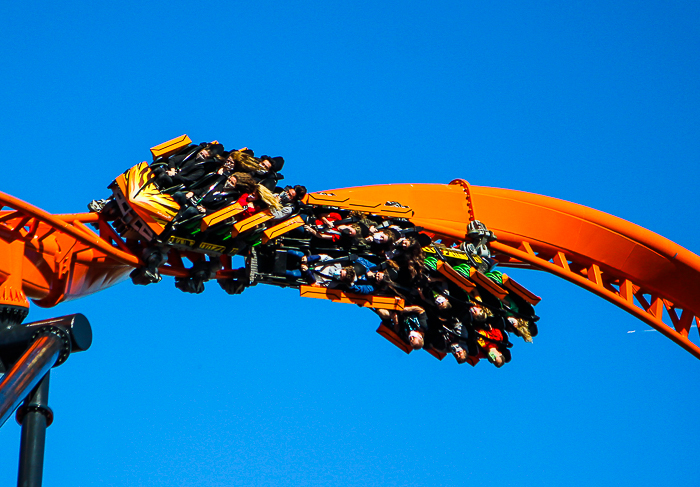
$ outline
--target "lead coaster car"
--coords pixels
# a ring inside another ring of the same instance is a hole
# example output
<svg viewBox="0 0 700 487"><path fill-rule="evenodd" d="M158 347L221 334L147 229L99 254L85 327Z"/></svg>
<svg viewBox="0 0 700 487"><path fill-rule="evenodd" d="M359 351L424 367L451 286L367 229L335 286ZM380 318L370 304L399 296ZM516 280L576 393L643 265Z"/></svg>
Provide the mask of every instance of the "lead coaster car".
<svg viewBox="0 0 700 487"><path fill-rule="evenodd" d="M147 245L164 246L216 256L240 254L242 250L256 241L263 241L265 229L256 227L272 218L268 211L261 211L245 219L237 220L236 216L244 210L243 206L235 203L210 214L201 214L193 218L178 220L181 208L171 195L161 192L154 182L154 175L150 166L144 162L134 166L118 177L109 187L112 191L118 214L113 226L124 239L136 239ZM290 227L287 220L285 226Z"/></svg>

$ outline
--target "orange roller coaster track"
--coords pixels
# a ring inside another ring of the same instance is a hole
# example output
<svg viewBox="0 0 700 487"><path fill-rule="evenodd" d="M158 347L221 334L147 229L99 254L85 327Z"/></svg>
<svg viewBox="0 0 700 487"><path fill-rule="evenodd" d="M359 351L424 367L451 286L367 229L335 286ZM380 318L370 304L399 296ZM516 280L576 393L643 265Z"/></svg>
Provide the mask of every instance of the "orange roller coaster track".
<svg viewBox="0 0 700 487"><path fill-rule="evenodd" d="M563 278L607 300L648 324L700 359L700 347L688 339L690 328L700 322L700 257L663 237L624 220L596 210L553 198L511 190L472 186L463 180L456 180L448 185L428 184L381 185L339 189L310 193L305 200L306 204L358 210L385 216L404 217L445 243L465 240L468 222L478 218L497 234L498 240L490 244L501 266L539 269ZM125 241L97 214L53 215L1 192L0 204L11 209L0 212L0 305L28 308L27 296L40 306L51 307L62 301L88 295L126 279L132 268L141 264L129 241ZM160 269L165 275L186 276L188 272L176 250L171 252L170 264ZM231 269L231 258L224 256L218 276L227 276ZM98 232L93 232L86 224L95 224Z"/></svg>

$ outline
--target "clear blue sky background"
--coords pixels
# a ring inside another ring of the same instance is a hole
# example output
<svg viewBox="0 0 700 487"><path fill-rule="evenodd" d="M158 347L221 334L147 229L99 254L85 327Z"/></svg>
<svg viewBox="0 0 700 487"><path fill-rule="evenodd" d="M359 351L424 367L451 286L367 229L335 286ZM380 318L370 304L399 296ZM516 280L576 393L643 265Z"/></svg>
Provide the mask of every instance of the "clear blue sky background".
<svg viewBox="0 0 700 487"><path fill-rule="evenodd" d="M696 215L700 148L700 5L696 2L502 2L489 7L480 2L126 2L104 4L92 2L4 2L0 8L2 166L0 189L55 213L83 212L88 201L108 195L106 186L125 169L149 157L148 148L185 132L197 142L217 139L230 148L243 146L286 158L286 180L317 190L378 183L446 183L459 176L474 184L523 190L565 199L617 215L657 232L697 253L700 249ZM32 306L30 321L82 311L93 323L94 347L52 372L50 403L57 418L48 431L45 486L410 485L696 485L700 429L698 414L700 363L688 353L611 304L551 275L513 270L515 278L540 295L540 334L532 345L516 341L512 362L499 370L484 362L475 368L417 353L407 356L375 333L377 317L357 307L298 298L296 291L259 286L230 297L211 282L203 295L185 295L174 288L172 278L145 288L127 282L96 295L47 310ZM0 431L0 485L14 485L20 428L11 420Z"/></svg>

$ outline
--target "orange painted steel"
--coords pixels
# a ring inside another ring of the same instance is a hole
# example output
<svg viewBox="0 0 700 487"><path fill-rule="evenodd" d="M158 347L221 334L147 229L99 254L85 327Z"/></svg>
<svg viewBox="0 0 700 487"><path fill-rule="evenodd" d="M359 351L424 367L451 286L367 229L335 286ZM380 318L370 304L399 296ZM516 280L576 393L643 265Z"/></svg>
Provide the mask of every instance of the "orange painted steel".
<svg viewBox="0 0 700 487"><path fill-rule="evenodd" d="M410 345L399 337L394 330L393 330L384 324L382 322L376 332L407 354L410 354L413 350Z"/></svg>
<svg viewBox="0 0 700 487"><path fill-rule="evenodd" d="M0 191L0 204L11 209L0 211L0 304L28 307L27 297L32 298L35 304L44 307L52 307L60 302L85 296L106 288L125 280L132 268L141 264L140 260L110 226L95 213L54 215ZM162 272L170 275L187 276L186 270L166 267ZM99 235L88 228L85 223L98 224Z"/></svg>
<svg viewBox="0 0 700 487"><path fill-rule="evenodd" d="M50 307L65 300L90 294L122 280L133 265L138 265L139 260L131 254L115 247L86 228L80 214L57 217L1 192L0 203L14 210L0 212L0 273L6 275L8 281L20 282L23 296L32 298L40 306ZM3 281L2 288L17 289ZM85 221L94 221L94 215L86 215ZM3 299L0 303L22 305Z"/></svg>
<svg viewBox="0 0 700 487"><path fill-rule="evenodd" d="M468 293L469 293L476 289L476 285L468 279L459 273L451 266L447 262L441 261L437 261L437 271L456 285Z"/></svg>
<svg viewBox="0 0 700 487"><path fill-rule="evenodd" d="M490 244L502 266L546 270L604 298L645 322L700 359L700 347L688 339L690 328L700 320L700 257L657 234L614 216L576 204L548 197L511 190L472 186L463 180L456 180L448 185L430 184L379 185L331 190L307 194L305 201L309 204L359 210L383 216L406 218L447 245L465 240L468 222L478 218L497 234L498 240ZM0 192L0 203L12 210L0 212L0 303L26 307L26 295L42 306L52 306L62 301L90 294L125 279L131 268L140 264L133 246L123 241L109 225L94 214L54 215ZM186 276L188 270L178 264L160 269L166 275ZM99 235L89 229L85 223L98 224ZM225 277L228 268L219 273Z"/></svg>
<svg viewBox="0 0 700 487"><path fill-rule="evenodd" d="M276 238L288 232L300 227L304 225L305 223L301 216L298 215L294 217L284 221L265 230L261 241L263 245L264 244L271 240Z"/></svg>
<svg viewBox="0 0 700 487"><path fill-rule="evenodd" d="M700 257L677 244L655 233L616 217L590 208L553 198L516 191L482 187L472 187L472 202L476 216L498 235L499 240L491 244L493 250L509 256L503 265L523 263L528 266L548 271L606 299L645 322L699 358L700 348L688 338L690 327L700 314Z"/></svg>
<svg viewBox="0 0 700 487"><path fill-rule="evenodd" d="M355 304L362 307L366 307L378 309L387 309L400 311L404 309L405 303L402 298L389 296L380 296L350 293L337 289L308 285L302 285L300 288L300 296L312 298L325 299L341 303Z"/></svg>
<svg viewBox="0 0 700 487"><path fill-rule="evenodd" d="M166 157L191 144L191 139L186 135L182 135L158 145L150 149L153 156L154 160L160 157Z"/></svg>

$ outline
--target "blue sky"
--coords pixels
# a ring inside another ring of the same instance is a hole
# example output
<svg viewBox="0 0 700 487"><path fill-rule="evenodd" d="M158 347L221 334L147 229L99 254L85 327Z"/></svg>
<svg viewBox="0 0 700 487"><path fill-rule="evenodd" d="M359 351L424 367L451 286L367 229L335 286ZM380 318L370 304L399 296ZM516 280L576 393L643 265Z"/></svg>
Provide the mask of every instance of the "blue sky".
<svg viewBox="0 0 700 487"><path fill-rule="evenodd" d="M523 190L568 200L605 211L653 230L697 253L696 196L700 147L700 6L695 2L503 2L491 6L478 2L260 2L151 2L89 3L7 2L0 7L3 158L1 190L55 213L81 212L91 199L107 196L106 186L123 170L149 157L148 148L185 132L196 142L217 139L230 148L243 146L286 158L286 180L316 190L380 183L446 183L459 176L473 184ZM365 309L301 298L293 291L259 286L230 297L211 282L203 295L183 295L168 277L156 286L136 287L127 282L99 294L50 309L31 308L30 321L81 311L92 323L95 343L52 373L50 402L57 418L48 431L44 485L108 486L407 485L690 485L698 478L692 456L700 446L698 360L616 307L568 283L540 272L512 271L514 278L542 296L540 334L532 345L516 341L512 362L499 370L485 363L473 368L417 352L407 356L375 333L377 318ZM14 484L20 427L9 421L0 431L3 452L0 485Z"/></svg>

